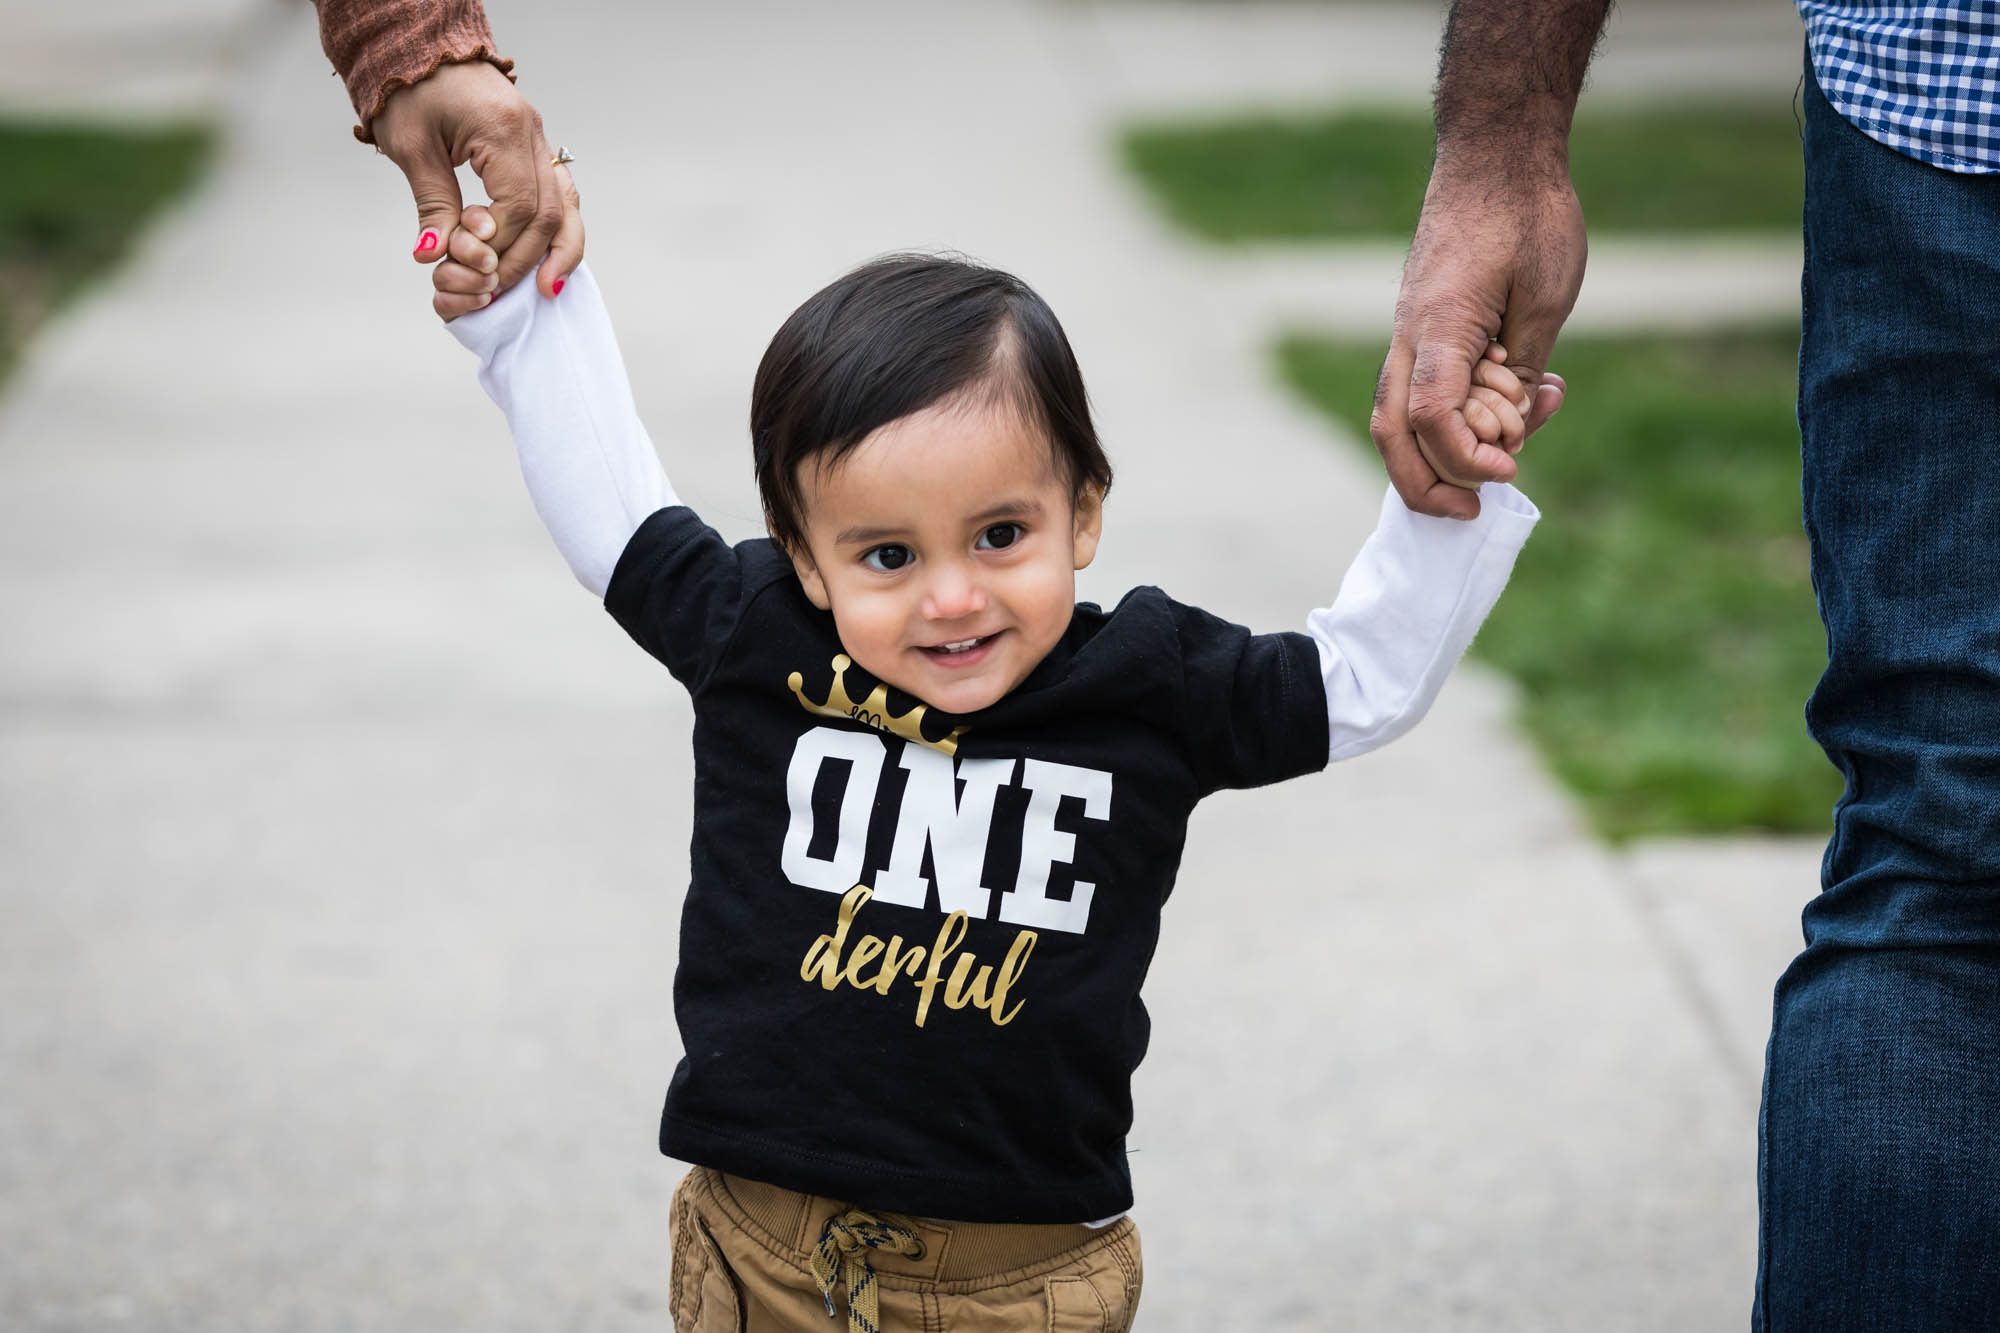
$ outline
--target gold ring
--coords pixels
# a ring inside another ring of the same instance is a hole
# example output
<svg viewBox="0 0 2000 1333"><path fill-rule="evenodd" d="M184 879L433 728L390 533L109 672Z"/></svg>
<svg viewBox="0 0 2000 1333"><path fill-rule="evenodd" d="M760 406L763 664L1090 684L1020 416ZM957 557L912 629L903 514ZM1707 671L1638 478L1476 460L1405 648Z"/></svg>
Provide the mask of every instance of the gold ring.
<svg viewBox="0 0 2000 1333"><path fill-rule="evenodd" d="M551 160L551 166L564 165L576 160L565 147L558 147L555 155Z"/></svg>

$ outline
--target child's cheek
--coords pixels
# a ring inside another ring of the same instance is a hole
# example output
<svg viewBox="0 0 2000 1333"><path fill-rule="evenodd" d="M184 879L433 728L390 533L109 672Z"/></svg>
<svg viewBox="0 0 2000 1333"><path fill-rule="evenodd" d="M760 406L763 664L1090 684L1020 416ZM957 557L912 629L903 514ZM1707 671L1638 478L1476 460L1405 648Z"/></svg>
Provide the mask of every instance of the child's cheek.
<svg viewBox="0 0 2000 1333"><path fill-rule="evenodd" d="M1033 566L1022 571L1023 586L1018 595L1027 615L1033 622L1032 637L1053 643L1067 626L1073 612L1075 599L1075 572L1068 562L1058 560L1038 560Z"/></svg>
<svg viewBox="0 0 2000 1333"><path fill-rule="evenodd" d="M890 664L902 646L904 620L901 597L896 591L862 584L848 590L849 595L836 603L836 622L845 648L863 668L878 676L882 674L879 668Z"/></svg>

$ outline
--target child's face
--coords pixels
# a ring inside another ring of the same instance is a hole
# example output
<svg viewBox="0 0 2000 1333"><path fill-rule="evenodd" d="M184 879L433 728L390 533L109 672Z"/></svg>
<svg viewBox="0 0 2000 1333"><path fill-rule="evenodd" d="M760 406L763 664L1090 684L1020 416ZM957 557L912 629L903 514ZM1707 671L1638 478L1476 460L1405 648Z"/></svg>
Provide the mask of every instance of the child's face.
<svg viewBox="0 0 2000 1333"><path fill-rule="evenodd" d="M1045 437L1005 407L945 403L899 419L874 432L829 469L801 465L807 551L791 553L808 598L833 614L843 648L868 673L946 712L969 713L990 705L1019 685L1065 633L1075 602L1075 574L1095 556L1102 506L1094 493L1075 503Z"/></svg>

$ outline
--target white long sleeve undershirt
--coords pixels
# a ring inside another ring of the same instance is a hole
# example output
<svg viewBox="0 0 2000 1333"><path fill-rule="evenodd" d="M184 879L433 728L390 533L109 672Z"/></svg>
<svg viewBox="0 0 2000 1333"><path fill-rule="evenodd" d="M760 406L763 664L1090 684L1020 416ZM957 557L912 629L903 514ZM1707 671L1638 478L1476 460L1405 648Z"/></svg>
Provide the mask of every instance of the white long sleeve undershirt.
<svg viewBox="0 0 2000 1333"><path fill-rule="evenodd" d="M544 299L530 282L519 284L484 309L458 318L446 327L480 358L479 381L507 417L533 504L556 545L581 584L602 600L619 556L641 521L660 508L680 503L640 422L607 311L587 264L570 276L559 299ZM1394 740L1421 719L1499 596L1540 511L1510 485L1490 483L1480 488L1481 516L1469 522L1415 514L1389 488L1375 529L1352 562L1331 605L1309 613L1304 628L1317 645L1327 700L1331 761L1351 757Z"/></svg>

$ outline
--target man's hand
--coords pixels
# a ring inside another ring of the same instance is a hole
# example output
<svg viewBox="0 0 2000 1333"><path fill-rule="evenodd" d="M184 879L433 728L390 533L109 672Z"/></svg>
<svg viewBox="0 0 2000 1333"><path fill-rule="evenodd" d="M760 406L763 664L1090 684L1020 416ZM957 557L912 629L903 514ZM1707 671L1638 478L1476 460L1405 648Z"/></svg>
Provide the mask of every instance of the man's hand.
<svg viewBox="0 0 2000 1333"><path fill-rule="evenodd" d="M1610 0L1452 0L1446 23L1435 102L1436 158L1396 306L1391 346L1378 381L1371 433L1399 495L1413 511L1469 519L1479 512L1476 485L1516 475L1509 451L1477 439L1464 415L1474 367L1492 340L1509 348L1508 366L1531 393L1529 412L1540 405L1539 384L1558 331L1574 305L1585 267L1583 216L1569 177L1567 139L1579 91Z"/></svg>
<svg viewBox="0 0 2000 1333"><path fill-rule="evenodd" d="M1396 306L1392 344L1378 381L1370 432L1398 494L1413 511L1469 519L1480 512L1474 489L1483 481L1511 481L1517 470L1508 450L1479 440L1464 412L1477 364L1491 341L1508 348L1506 366L1530 390L1532 414L1550 351L1581 287L1586 249L1583 216L1564 168L1531 170L1499 153L1469 164L1441 155L1431 179Z"/></svg>
<svg viewBox="0 0 2000 1333"><path fill-rule="evenodd" d="M492 200L494 234L484 240L498 255L497 288L504 291L540 264L538 287L549 297L582 260L584 240L576 189L557 177L539 115L501 71L483 60L443 65L418 83L392 93L370 126L378 146L407 176L419 216L418 242L412 253L418 262L431 263L448 255L462 203L454 168L469 161Z"/></svg>

